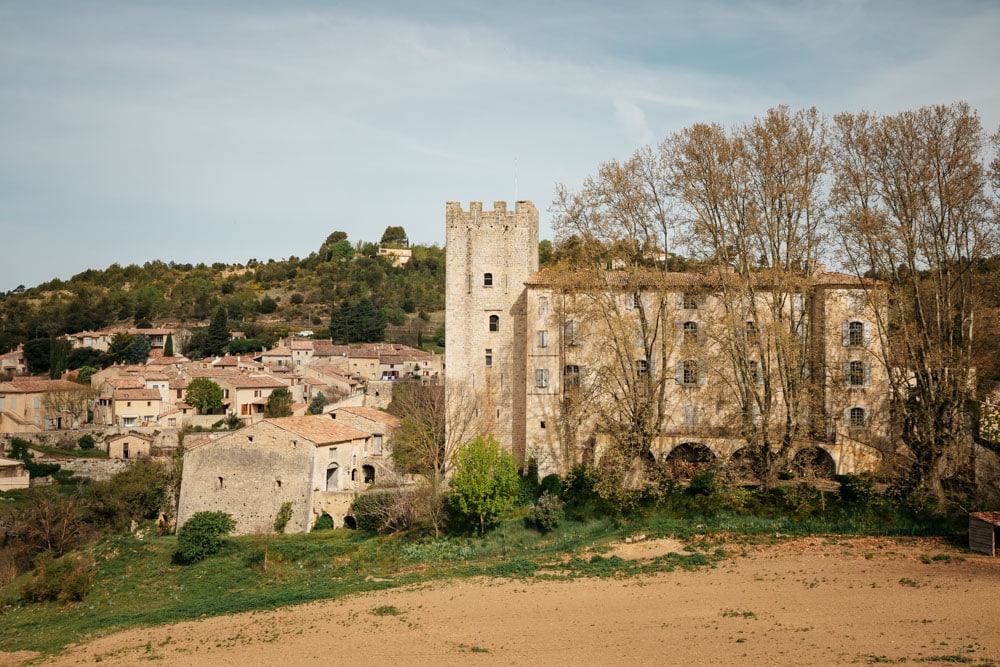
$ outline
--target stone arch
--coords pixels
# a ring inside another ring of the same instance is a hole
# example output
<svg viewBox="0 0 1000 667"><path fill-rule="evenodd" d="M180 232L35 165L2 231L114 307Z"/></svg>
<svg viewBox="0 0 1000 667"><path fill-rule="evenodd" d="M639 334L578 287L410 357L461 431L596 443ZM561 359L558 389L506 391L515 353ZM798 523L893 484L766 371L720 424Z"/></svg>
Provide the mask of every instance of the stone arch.
<svg viewBox="0 0 1000 667"><path fill-rule="evenodd" d="M363 480L365 484L373 484L375 481L375 467L369 464L362 465L362 474Z"/></svg>
<svg viewBox="0 0 1000 667"><path fill-rule="evenodd" d="M758 477L755 469L756 455L753 448L749 446L743 446L732 453L726 465L727 472L733 477L737 479L745 479L754 480Z"/></svg>
<svg viewBox="0 0 1000 667"><path fill-rule="evenodd" d="M806 478L832 478L836 473L836 463L830 452L820 446L810 445L798 450L793 458L791 466L792 473L797 477Z"/></svg>
<svg viewBox="0 0 1000 667"><path fill-rule="evenodd" d="M717 458L716 453L708 446L701 442L691 441L681 443L671 449L663 458L663 466L675 477L686 478L697 472L709 469L715 465Z"/></svg>
<svg viewBox="0 0 1000 667"><path fill-rule="evenodd" d="M357 524L356 519L351 515L347 515L344 519L344 527L351 529L357 529Z"/></svg>

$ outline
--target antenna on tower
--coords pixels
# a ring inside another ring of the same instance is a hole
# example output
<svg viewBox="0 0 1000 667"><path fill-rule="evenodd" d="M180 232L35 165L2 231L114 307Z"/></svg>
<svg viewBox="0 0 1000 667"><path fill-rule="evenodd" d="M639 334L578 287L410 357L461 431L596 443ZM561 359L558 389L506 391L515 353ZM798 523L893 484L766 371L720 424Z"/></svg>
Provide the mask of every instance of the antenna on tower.
<svg viewBox="0 0 1000 667"><path fill-rule="evenodd" d="M514 162L514 198L515 204L518 200L518 170L517 159L515 155Z"/></svg>

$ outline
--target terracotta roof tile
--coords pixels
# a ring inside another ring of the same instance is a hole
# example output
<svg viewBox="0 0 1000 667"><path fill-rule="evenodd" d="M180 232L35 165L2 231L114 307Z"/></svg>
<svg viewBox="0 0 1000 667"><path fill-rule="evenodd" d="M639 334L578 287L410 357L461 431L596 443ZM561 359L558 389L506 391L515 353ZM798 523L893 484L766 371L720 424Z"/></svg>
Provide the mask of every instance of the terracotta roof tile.
<svg viewBox="0 0 1000 667"><path fill-rule="evenodd" d="M368 438L370 434L338 423L327 415L306 415L308 416L265 419L265 422L304 438L318 445L330 444Z"/></svg>

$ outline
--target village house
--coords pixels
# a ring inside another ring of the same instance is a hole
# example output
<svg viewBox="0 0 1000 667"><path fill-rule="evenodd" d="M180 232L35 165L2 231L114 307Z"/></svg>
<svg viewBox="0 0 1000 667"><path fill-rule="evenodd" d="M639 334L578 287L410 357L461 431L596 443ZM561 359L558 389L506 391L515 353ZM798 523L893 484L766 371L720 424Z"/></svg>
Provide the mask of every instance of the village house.
<svg viewBox="0 0 1000 667"><path fill-rule="evenodd" d="M0 382L0 433L37 432L78 427L87 420L87 415L90 404L90 393L87 386L63 379L16 378L6 382Z"/></svg>
<svg viewBox="0 0 1000 667"><path fill-rule="evenodd" d="M273 390L280 388L291 389L288 383L269 376L253 376L236 374L213 378L223 390L223 402L229 413L244 418L254 419L262 417L269 397ZM302 402L297 400L293 394L292 402Z"/></svg>
<svg viewBox="0 0 1000 667"><path fill-rule="evenodd" d="M115 389L111 397L111 423L122 428L127 428L141 426L153 426L157 424L158 418L162 411L162 402L159 390L153 389L139 388L135 389L130 388L126 389Z"/></svg>
<svg viewBox="0 0 1000 667"><path fill-rule="evenodd" d="M389 438L392 433L400 424L399 418L389 413L366 406L336 408L329 414L340 423L366 432L371 434L371 440L366 444L366 448L363 454L374 462L370 474L365 475L365 482L370 483L382 480L382 472L390 473L389 467L381 462L390 460Z"/></svg>
<svg viewBox="0 0 1000 667"><path fill-rule="evenodd" d="M245 534L270 530L283 503L290 503L294 512L284 532L295 533L309 532L318 518L325 514L339 527L352 524L351 505L356 495L370 485L364 479L374 478L375 458L369 453L372 434L347 425L326 415L265 419L223 437L186 446L177 522L180 527L195 513L203 511L221 511L229 513L236 522L236 534Z"/></svg>
<svg viewBox="0 0 1000 667"><path fill-rule="evenodd" d="M16 349L0 355L0 377L17 376L27 375L28 371L24 355L23 344L19 344Z"/></svg>

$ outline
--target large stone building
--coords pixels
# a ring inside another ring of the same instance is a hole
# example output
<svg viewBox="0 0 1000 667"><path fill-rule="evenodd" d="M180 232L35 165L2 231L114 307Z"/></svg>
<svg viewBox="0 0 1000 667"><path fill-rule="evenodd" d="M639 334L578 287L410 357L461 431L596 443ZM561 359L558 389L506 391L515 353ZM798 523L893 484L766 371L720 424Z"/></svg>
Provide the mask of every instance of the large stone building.
<svg viewBox="0 0 1000 667"><path fill-rule="evenodd" d="M500 201L488 212L476 201L466 210L452 201L447 205L447 376L450 395L475 395L479 430L493 433L522 463L534 458L542 471L566 472L567 467L587 457L600 456L609 429L602 419L635 396L637 384L656 392L657 427L646 455L655 459L703 453L722 461L739 458L748 441L743 436L747 419L758 425L765 419L777 429L796 433L789 454L819 461L831 471L850 472L875 466L886 441L887 380L881 358L881 342L874 332L873 284L818 268L802 271L776 311L765 274L751 278L750 290L734 298L724 271L673 273L654 269L648 278L613 270L572 273L538 272L538 212L530 202L518 202L513 213ZM768 312L795 334L786 345L798 346L801 397L783 396L775 341L781 327L769 322ZM739 364L732 351L757 346L759 359L745 353ZM755 403L766 405L763 417Z"/></svg>

